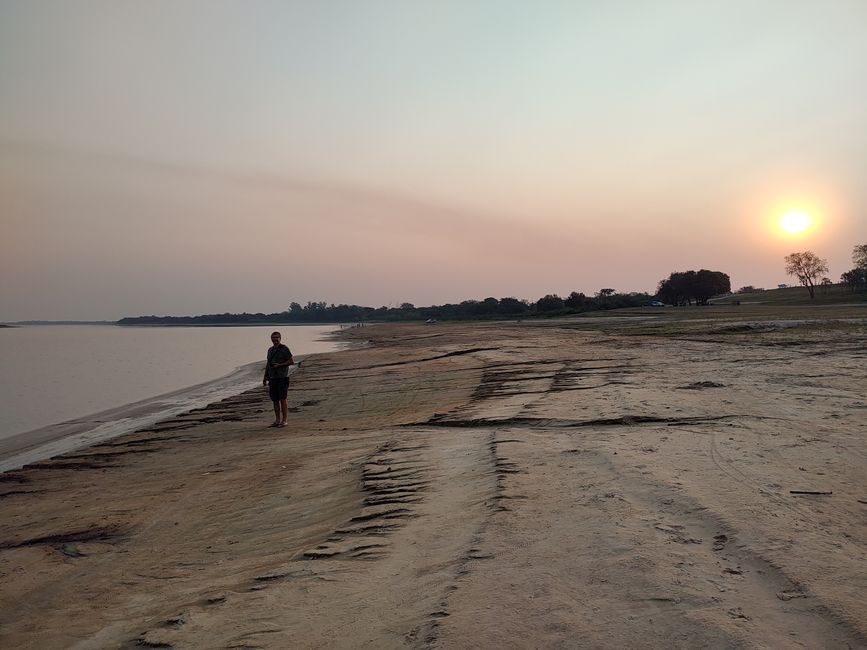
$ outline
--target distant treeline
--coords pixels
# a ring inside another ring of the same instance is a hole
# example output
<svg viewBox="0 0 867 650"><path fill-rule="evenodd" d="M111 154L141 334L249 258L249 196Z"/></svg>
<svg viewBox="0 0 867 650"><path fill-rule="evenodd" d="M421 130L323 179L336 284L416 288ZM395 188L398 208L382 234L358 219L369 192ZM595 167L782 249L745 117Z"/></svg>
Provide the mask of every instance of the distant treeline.
<svg viewBox="0 0 867 650"><path fill-rule="evenodd" d="M554 294L547 295L534 302L510 297L499 299L491 297L480 300L469 300L458 303L426 307L417 307L410 303L404 303L398 307L381 307L377 308L343 304L337 305L320 302L309 302L303 306L293 301L286 311L273 313L229 313L179 317L157 316L127 317L117 321L118 325L232 325L282 323L328 323L441 319L451 320L472 319L516 318L573 314L582 312L642 306L648 305L654 297L645 293L617 293L612 289L603 289L591 298L579 292L572 292L566 299Z"/></svg>

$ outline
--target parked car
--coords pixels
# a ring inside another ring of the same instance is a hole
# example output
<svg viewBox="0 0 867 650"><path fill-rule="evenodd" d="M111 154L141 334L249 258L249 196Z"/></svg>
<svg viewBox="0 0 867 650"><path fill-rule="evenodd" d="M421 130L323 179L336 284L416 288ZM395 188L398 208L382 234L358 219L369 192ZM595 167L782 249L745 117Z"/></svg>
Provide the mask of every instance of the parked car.
<svg viewBox="0 0 867 650"><path fill-rule="evenodd" d="M657 301L652 301L648 303L649 306L656 307L663 307L665 306L663 302Z"/></svg>

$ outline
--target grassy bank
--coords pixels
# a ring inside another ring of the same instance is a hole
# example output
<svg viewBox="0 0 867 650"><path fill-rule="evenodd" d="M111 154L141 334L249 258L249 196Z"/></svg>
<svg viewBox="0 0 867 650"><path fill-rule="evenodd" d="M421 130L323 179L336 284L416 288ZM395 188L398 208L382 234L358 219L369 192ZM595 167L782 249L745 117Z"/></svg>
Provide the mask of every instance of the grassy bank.
<svg viewBox="0 0 867 650"><path fill-rule="evenodd" d="M542 326L564 327L572 329L605 331L613 334L682 337L708 337L722 340L750 342L775 341L797 336L815 340L864 334L867 329L867 302L790 304L772 301L765 303L718 304L714 305L658 308L648 307L597 312L542 321L524 321Z"/></svg>
<svg viewBox="0 0 867 650"><path fill-rule="evenodd" d="M742 305L749 303L759 303L765 305L798 305L856 303L867 303L867 292L853 292L850 288L840 285L833 285L828 287L815 287L815 297L811 299L807 288L802 286L751 292L750 293L736 294L712 300L712 304L731 304L735 301L740 301Z"/></svg>

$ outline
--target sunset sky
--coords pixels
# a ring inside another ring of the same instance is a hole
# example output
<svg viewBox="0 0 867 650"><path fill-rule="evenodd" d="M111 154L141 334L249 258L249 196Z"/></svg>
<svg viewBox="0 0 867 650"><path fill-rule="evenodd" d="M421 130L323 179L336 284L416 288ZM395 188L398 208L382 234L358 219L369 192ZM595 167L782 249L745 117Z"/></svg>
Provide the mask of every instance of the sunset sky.
<svg viewBox="0 0 867 650"><path fill-rule="evenodd" d="M658 281L674 270L708 268L729 273L734 287L792 282L784 273L784 255L809 248L828 261L832 280L851 268L851 249L867 239L867 1L582 2L444 1L77 1L0 0L0 321L32 319L114 319L131 315L275 311L310 300L371 305L436 304L490 296L536 299L549 292L654 291ZM804 232L787 234L776 222L790 210L799 210L812 220Z"/></svg>

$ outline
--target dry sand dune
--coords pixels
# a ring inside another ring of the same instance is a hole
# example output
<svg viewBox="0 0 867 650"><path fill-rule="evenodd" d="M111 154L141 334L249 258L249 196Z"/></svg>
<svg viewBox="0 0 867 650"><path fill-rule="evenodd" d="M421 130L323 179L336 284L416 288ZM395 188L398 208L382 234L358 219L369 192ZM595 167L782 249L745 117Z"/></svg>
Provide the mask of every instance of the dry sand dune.
<svg viewBox="0 0 867 650"><path fill-rule="evenodd" d="M290 428L267 429L270 406L260 389L143 431L0 476L0 647L32 648L381 648L414 647L473 648L867 648L867 336L832 337L753 331L726 338L627 336L577 330L568 325L498 324L380 326L355 329L345 334L371 346L310 359L292 380Z"/></svg>

